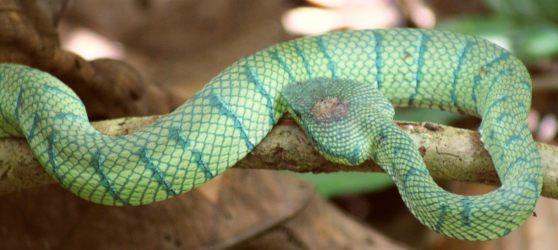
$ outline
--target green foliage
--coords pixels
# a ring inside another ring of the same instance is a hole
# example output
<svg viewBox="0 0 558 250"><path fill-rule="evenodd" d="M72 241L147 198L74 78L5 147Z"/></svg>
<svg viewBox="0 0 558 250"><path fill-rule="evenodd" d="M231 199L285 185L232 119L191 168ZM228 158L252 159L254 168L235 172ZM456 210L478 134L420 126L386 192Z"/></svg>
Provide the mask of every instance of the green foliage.
<svg viewBox="0 0 558 250"><path fill-rule="evenodd" d="M329 197L346 193L354 193L370 191L377 191L388 187L393 184L389 175L382 173L347 172L337 172L335 173L325 173L317 174L309 173L299 174L302 178L312 183L321 195L325 197Z"/></svg>
<svg viewBox="0 0 558 250"><path fill-rule="evenodd" d="M531 61L550 58L558 56L558 1L554 0L522 1L524 0L486 0L487 5L493 10L490 16L465 16L451 20L444 20L437 25L438 29L482 36L510 50L524 61Z"/></svg>
<svg viewBox="0 0 558 250"><path fill-rule="evenodd" d="M485 0L486 4L493 10L495 14L507 17L521 23L551 23L558 24L558 1L554 0L533 0L535 1L527 0Z"/></svg>
<svg viewBox="0 0 558 250"><path fill-rule="evenodd" d="M424 122L429 122L433 123L446 124L446 125L451 124L451 122L463 116L462 115L455 113L443 111L435 110L431 110L415 108L398 108L394 119L397 120L407 121Z"/></svg>

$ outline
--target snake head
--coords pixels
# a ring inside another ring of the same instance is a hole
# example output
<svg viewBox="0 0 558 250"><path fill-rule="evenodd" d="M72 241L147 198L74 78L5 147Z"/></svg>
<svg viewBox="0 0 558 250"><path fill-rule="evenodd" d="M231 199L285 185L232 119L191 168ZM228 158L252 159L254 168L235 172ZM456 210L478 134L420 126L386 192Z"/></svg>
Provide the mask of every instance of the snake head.
<svg viewBox="0 0 558 250"><path fill-rule="evenodd" d="M377 89L373 83L339 79L319 78L306 81L292 83L285 87L282 93L289 112L298 124L302 127L317 149L327 160L348 165L358 165L364 161L372 158L376 146L381 139L381 133L379 124L392 122L394 110L391 104Z"/></svg>

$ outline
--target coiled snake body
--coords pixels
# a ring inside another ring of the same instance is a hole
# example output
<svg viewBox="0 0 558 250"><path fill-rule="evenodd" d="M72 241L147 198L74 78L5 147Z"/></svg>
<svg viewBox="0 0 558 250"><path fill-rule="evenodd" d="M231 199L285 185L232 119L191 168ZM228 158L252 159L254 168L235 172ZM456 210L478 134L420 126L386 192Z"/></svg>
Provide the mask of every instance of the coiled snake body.
<svg viewBox="0 0 558 250"><path fill-rule="evenodd" d="M25 136L37 158L51 176L73 193L92 202L111 205L139 205L166 199L192 189L212 178L242 158L258 144L287 110L291 111L324 156L331 160L355 165L363 160L372 158L392 176L407 206L422 223L434 230L456 238L480 240L503 236L521 224L532 212L542 186L539 155L526 124L531 95L530 77L522 63L508 52L482 39L447 32L406 29L348 31L298 39L278 44L237 61L215 77L202 89L180 107L143 130L130 135L114 137L103 135L90 126L84 106L78 97L60 81L46 73L23 66L4 64L0 66L0 137ZM497 190L480 196L462 196L446 192L433 181L412 141L392 124L393 107L386 100L397 106L427 107L459 112L482 117L482 123L479 129L484 145L491 155L502 184ZM332 116L318 116L312 101L332 100L335 108Z"/></svg>

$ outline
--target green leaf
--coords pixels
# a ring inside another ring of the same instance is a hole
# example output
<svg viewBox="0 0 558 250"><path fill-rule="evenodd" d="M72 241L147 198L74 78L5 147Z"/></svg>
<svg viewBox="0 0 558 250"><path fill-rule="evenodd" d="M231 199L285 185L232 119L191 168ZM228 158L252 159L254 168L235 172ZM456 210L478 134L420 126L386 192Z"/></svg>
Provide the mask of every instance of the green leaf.
<svg viewBox="0 0 558 250"><path fill-rule="evenodd" d="M338 172L336 173L323 173L317 174L311 173L297 174L302 178L312 183L320 194L325 197L329 197L341 194L373 191L377 191L388 187L392 185L391 179L387 174L383 173L355 172Z"/></svg>
<svg viewBox="0 0 558 250"><path fill-rule="evenodd" d="M558 26L546 25L539 25L537 26L525 27L515 30L517 31L513 34L514 46L514 50L520 58L527 60L546 59L550 58L554 56L558 56Z"/></svg>
<svg viewBox="0 0 558 250"><path fill-rule="evenodd" d="M456 32L465 34L476 35L486 37L502 37L507 36L509 32L513 29L515 25L513 20L504 17L496 16L464 16L459 18L442 20L436 25L436 29Z"/></svg>
<svg viewBox="0 0 558 250"><path fill-rule="evenodd" d="M405 121L426 122L430 122L449 125L453 121L463 116L459 114L445 111L424 109L414 108L397 108L396 111L395 118L393 119Z"/></svg>
<svg viewBox="0 0 558 250"><path fill-rule="evenodd" d="M466 16L461 18L441 21L437 26L437 29L450 31L473 35L481 36L509 50L521 59L527 62L540 59L547 59L558 55L558 25L547 22L531 22L523 23L513 19L509 16L503 15L486 17L476 16Z"/></svg>

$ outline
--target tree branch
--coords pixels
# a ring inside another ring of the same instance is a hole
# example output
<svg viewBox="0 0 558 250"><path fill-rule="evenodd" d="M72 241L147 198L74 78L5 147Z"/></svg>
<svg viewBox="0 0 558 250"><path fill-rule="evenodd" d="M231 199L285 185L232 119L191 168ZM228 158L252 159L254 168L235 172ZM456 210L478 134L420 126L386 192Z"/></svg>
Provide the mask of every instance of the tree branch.
<svg viewBox="0 0 558 250"><path fill-rule="evenodd" d="M482 145L477 132L429 123L398 122L398 124L415 142L428 167L431 174L435 179L485 183L491 185L498 185L499 181L488 154ZM297 126L291 118L287 117L282 119L266 138L245 158L236 164L234 168L289 170L297 172L373 171L383 171L370 160L358 166L345 166L327 161L314 149L302 130ZM7 193L27 188L53 183L53 179L49 177L36 160L25 140L21 138L0 139L0 194ZM558 198L558 147L538 142L538 148L542 158L544 177L542 194L547 197ZM124 118L93 123L98 130L106 134L115 135L129 134L146 126L156 120L157 116L136 118Z"/></svg>

